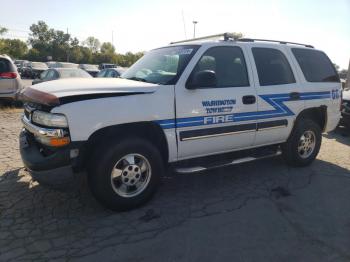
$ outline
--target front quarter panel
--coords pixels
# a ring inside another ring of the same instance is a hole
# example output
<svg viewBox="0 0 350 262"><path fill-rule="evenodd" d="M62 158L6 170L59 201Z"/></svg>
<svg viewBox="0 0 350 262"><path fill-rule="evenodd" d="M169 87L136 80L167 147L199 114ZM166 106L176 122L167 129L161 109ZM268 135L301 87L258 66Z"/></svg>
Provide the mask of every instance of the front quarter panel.
<svg viewBox="0 0 350 262"><path fill-rule="evenodd" d="M51 112L54 113L61 113L67 116L72 141L87 141L93 133L105 127L129 123L149 121L157 121L167 119L174 119L174 86L169 85L165 85L159 87L154 93L142 94L133 94L129 95L87 100L74 102L55 107ZM177 153L175 129L173 128L163 129L167 139L169 151L169 161L176 160Z"/></svg>

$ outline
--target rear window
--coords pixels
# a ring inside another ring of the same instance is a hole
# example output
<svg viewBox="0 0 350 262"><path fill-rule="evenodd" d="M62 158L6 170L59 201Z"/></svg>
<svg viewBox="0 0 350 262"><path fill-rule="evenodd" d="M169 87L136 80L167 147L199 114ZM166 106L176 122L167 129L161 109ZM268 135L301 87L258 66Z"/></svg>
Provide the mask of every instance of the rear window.
<svg viewBox="0 0 350 262"><path fill-rule="evenodd" d="M261 86L278 85L286 84L295 83L295 79L292 70L288 61L284 54L280 51L276 49L270 48L262 48L252 48L252 50L257 70L260 84Z"/></svg>
<svg viewBox="0 0 350 262"><path fill-rule="evenodd" d="M296 48L292 48L292 51L304 75L305 79L309 82L340 82L339 77L333 65L330 60L326 55L326 54L320 51L307 49Z"/></svg>
<svg viewBox="0 0 350 262"><path fill-rule="evenodd" d="M12 71L10 69L10 64L8 60L0 58L0 73L8 72Z"/></svg>

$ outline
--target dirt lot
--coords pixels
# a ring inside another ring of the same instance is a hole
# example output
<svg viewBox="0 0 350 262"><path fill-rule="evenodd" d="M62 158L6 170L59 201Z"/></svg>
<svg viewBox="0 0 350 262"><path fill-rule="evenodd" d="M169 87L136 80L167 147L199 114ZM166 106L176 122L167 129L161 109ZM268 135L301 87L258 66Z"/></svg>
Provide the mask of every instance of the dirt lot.
<svg viewBox="0 0 350 262"><path fill-rule="evenodd" d="M0 114L0 261L51 260L120 261L291 261L350 261L350 137L341 135L339 132L324 136L321 152L318 158L310 167L298 169L287 167L280 158L276 158L213 171L198 175L177 175L169 173L164 179L160 190L149 204L131 212L113 213L103 209L93 200L87 189L74 190L65 193L47 189L32 181L22 166L18 150L18 134L21 127L19 120L21 110L2 110Z"/></svg>

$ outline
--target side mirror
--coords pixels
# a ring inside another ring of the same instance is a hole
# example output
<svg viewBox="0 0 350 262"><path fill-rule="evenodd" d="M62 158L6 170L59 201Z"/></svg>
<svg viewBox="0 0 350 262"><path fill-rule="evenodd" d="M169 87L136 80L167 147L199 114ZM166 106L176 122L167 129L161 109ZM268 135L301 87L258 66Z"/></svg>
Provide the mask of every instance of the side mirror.
<svg viewBox="0 0 350 262"><path fill-rule="evenodd" d="M217 84L216 72L209 70L204 70L202 71L197 72L193 75L192 75L186 85L187 90L188 89L192 89L210 87L215 87Z"/></svg>

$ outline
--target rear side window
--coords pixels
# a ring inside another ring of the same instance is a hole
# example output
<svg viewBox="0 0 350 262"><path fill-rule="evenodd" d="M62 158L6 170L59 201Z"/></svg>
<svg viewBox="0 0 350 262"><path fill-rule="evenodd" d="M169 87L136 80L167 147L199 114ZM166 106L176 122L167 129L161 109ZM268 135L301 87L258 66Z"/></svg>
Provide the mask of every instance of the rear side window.
<svg viewBox="0 0 350 262"><path fill-rule="evenodd" d="M11 71L10 68L10 64L8 60L0 58L0 73L10 72Z"/></svg>
<svg viewBox="0 0 350 262"><path fill-rule="evenodd" d="M292 48L292 52L294 55L304 75L305 79L309 82L340 82L339 77L335 69L330 60L323 52L315 50L296 48Z"/></svg>
<svg viewBox="0 0 350 262"><path fill-rule="evenodd" d="M260 48L252 48L252 50L259 78L260 86L279 85L286 84L295 83L295 79L289 63L287 59L284 54L280 51L276 49L270 48Z"/></svg>

